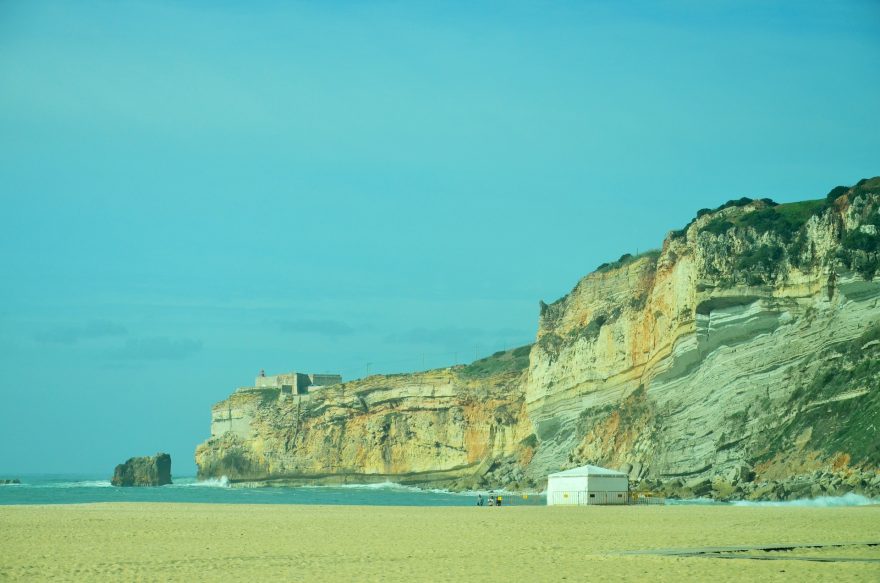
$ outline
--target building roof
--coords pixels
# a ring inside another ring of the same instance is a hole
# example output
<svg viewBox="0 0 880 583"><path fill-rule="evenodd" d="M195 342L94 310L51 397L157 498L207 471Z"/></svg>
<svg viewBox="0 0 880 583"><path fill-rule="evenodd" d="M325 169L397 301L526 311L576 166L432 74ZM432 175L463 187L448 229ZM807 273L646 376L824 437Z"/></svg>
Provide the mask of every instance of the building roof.
<svg viewBox="0 0 880 583"><path fill-rule="evenodd" d="M579 477L588 476L623 477L629 477L625 473L592 465L586 465L584 466L578 467L555 473L549 475L549 477Z"/></svg>

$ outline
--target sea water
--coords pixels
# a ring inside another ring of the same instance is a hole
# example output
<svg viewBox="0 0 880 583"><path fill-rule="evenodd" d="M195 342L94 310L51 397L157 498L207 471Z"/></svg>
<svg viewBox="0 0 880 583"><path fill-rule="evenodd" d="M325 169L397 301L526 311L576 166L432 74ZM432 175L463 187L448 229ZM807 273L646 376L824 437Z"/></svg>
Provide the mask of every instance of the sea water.
<svg viewBox="0 0 880 583"><path fill-rule="evenodd" d="M486 499L489 492L464 492L456 493L440 490L424 490L392 483L361 485L240 488L231 486L225 478L199 481L192 477L174 478L174 484L157 487L112 487L109 481L97 476L65 474L23 476L19 485L0 485L0 505L43 504L69 504L107 502L166 502L244 504L303 504L328 505L405 506L473 506L479 493ZM727 503L704 498L684 500L667 500L665 504L674 505L693 504L710 505L808 507L862 506L880 504L880 500L850 493L839 497L827 497L779 502L759 502L743 501ZM546 505L546 497L541 494L526 494L500 491L506 505L521 506Z"/></svg>
<svg viewBox="0 0 880 583"><path fill-rule="evenodd" d="M98 476L80 475L35 475L21 477L21 484L0 486L0 505L43 504L69 504L107 502L158 502L248 504L309 504L389 506L470 506L476 504L478 492L455 493L441 490L426 490L390 483L363 485L233 488L225 478L199 481L192 477L174 478L174 484L157 487L112 487L109 481ZM523 495L503 492L504 500L515 505L545 505L547 500L540 494ZM482 492L484 500L488 493Z"/></svg>

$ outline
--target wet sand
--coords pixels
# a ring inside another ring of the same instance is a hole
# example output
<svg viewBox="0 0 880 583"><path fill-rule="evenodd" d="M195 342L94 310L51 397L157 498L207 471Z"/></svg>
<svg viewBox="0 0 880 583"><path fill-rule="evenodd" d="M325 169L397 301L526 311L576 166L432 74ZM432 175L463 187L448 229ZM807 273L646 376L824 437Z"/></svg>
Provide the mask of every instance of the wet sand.
<svg viewBox="0 0 880 583"><path fill-rule="evenodd" d="M857 546L777 552L749 551L748 556L771 556L780 560L733 559L622 553L658 549L666 550L807 543L880 542L880 506L839 508L631 507L554 508L538 507L386 507L117 503L105 504L43 506L0 506L0 580L142 580L433 581L581 581L585 580L626 581L650 580L669 581L880 581L880 562L867 562L863 559L880 559L880 547ZM799 557L850 559L826 562L803 560Z"/></svg>

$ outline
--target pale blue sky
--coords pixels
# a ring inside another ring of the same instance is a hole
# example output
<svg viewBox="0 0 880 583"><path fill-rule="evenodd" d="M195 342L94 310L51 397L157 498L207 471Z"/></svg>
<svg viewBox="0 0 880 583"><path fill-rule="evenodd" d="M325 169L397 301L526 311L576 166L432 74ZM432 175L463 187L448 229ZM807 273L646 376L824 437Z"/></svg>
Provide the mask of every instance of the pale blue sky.
<svg viewBox="0 0 880 583"><path fill-rule="evenodd" d="M619 3L389 3L4 2L0 2L0 237L0 474L83 471L110 474L115 464L130 456L169 450L177 474L193 474L192 449L209 434L209 407L260 370L338 371L350 379L372 371L390 372L445 365L531 341L536 328L538 300L554 301L602 261L659 245L667 231L685 225L697 210L743 196L793 200L823 196L831 187L879 174L880 6L877 2L737 2Z"/></svg>

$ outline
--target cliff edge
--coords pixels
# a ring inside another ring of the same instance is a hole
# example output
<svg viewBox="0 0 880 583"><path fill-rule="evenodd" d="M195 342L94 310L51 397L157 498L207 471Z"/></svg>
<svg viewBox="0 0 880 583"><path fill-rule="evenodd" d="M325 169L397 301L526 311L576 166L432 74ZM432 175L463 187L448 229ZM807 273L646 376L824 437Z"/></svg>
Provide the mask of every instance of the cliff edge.
<svg viewBox="0 0 880 583"><path fill-rule="evenodd" d="M536 344L469 365L405 375L379 375L323 388L314 394L285 396L274 390L243 389L213 407L211 438L197 448L196 459L201 477L227 475L231 480L272 483L391 481L462 489L490 486L540 488L547 473L587 463L625 469L640 485L679 495L707 495L722 498L785 498L856 491L879 494L880 344L880 177L834 189L822 199L786 204L744 198L701 211L685 229L670 232L660 250L602 265L580 281L568 295L550 304L541 303Z"/></svg>

